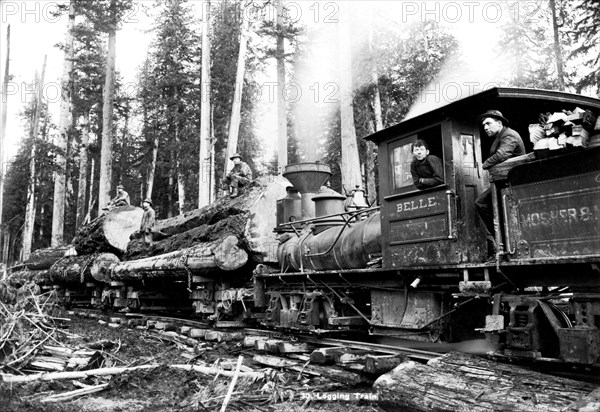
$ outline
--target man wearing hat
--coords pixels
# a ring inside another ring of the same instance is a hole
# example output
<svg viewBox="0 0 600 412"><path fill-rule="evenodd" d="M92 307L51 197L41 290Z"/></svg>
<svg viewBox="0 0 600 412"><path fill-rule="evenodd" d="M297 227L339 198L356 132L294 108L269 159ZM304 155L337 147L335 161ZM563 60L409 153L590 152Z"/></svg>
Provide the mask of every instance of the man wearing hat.
<svg viewBox="0 0 600 412"><path fill-rule="evenodd" d="M117 196L111 200L109 204L104 209L106 210L121 206L126 206L130 205L130 197L126 191L124 190L124 186L120 184L117 187Z"/></svg>
<svg viewBox="0 0 600 412"><path fill-rule="evenodd" d="M235 153L230 158L235 165L223 180L222 185L223 190L232 197L238 196L245 186L247 186L252 180L252 171L248 164L242 161L242 157L239 153ZM231 187L231 193L229 192Z"/></svg>
<svg viewBox="0 0 600 412"><path fill-rule="evenodd" d="M520 156L526 154L523 142L519 134L514 130L506 126L510 122L497 110L489 110L477 117L484 131L490 138L494 138L490 151L490 155L484 162L482 166L484 170L486 170L513 157ZM491 188L488 188L476 199L475 204L477 210L485 225L487 234L488 252L491 256L495 254L496 248L494 237L493 216Z"/></svg>
<svg viewBox="0 0 600 412"><path fill-rule="evenodd" d="M145 245L150 245L152 242L152 230L154 226L155 222L155 212L152 207L152 202L150 198L145 198L142 203L142 207L144 211L142 217L140 228L140 232L142 233Z"/></svg>

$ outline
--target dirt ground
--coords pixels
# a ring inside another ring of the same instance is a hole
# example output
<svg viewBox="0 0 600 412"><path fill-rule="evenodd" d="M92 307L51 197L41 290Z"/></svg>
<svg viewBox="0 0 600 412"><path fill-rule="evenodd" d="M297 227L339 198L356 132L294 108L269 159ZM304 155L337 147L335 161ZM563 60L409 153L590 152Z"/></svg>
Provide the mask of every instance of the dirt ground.
<svg viewBox="0 0 600 412"><path fill-rule="evenodd" d="M252 354L237 343L210 343L206 350L195 354L175 343L163 339L155 331L130 328L125 326L113 327L100 324L98 320L66 315L72 320L64 323L69 334L57 334L57 340L70 348L85 348L93 342L108 340L115 344L102 352L104 359L103 367L129 367L148 364L161 364L157 368L135 370L118 375L93 377L76 380L39 381L28 383L0 383L0 410L5 412L16 411L63 411L68 412L99 411L212 411L221 409L232 378L224 376L216 377L172 368L167 365L201 363L209 366L229 361L235 362L240 355L244 356L244 365L261 370L259 365L252 364ZM339 399L350 393L373 394L371 386L352 388L319 379L299 378L297 373L293 374L281 372L266 379L254 382L239 378L227 407L228 411L355 411L381 411L376 401L344 401ZM51 395L79 389L84 385L98 385L107 383L107 387L102 391L66 401L48 402L47 398Z"/></svg>

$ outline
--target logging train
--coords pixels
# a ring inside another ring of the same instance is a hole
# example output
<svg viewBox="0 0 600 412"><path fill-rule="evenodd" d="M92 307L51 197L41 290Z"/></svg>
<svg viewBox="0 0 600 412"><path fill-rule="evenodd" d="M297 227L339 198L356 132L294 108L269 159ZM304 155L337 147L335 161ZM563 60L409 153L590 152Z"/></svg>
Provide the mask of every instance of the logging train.
<svg viewBox="0 0 600 412"><path fill-rule="evenodd" d="M190 309L194 314L216 322L234 322L324 334L354 331L432 342L454 342L483 337L501 344L501 355L598 366L600 362L600 132L600 100L561 92L523 89L493 88L412 118L365 138L378 144L379 206L367 206L360 188L347 197L324 186L332 173L326 163L289 164L281 176L254 185L236 199L222 199L210 206L180 217L158 222L156 243L146 252L133 235L126 253L102 253L79 265L81 289L93 295L90 303L107 305L116 310ZM527 141L528 154L505 161L491 170L487 179L481 166L493 143L483 135L475 116L489 109L500 110L525 140L530 126L544 120L535 148ZM419 191L410 179L411 143L418 138L428 141L431 153L444 160L444 184ZM493 191L494 220L498 251L490 262L487 256L485 229L473 205L477 196L491 184ZM66 302L77 302L74 285L54 286ZM46 286L60 283L53 275ZM181 234L168 233L178 224Z"/></svg>

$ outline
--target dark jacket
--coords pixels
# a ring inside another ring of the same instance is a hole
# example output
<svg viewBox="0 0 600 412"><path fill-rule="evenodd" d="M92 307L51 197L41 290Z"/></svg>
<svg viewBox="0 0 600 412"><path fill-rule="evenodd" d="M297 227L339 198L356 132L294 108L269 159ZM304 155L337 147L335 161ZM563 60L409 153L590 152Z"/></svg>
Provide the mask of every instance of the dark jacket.
<svg viewBox="0 0 600 412"><path fill-rule="evenodd" d="M490 152L490 156L482 165L483 169L487 169L510 158L520 156L526 154L524 144L519 134L514 130L504 126L502 130L498 134L491 147Z"/></svg>
<svg viewBox="0 0 600 412"><path fill-rule="evenodd" d="M411 173L414 185L419 189L424 189L442 184L444 182L443 175L443 167L442 160L436 156L432 155L428 155L421 161L414 159L411 165Z"/></svg>

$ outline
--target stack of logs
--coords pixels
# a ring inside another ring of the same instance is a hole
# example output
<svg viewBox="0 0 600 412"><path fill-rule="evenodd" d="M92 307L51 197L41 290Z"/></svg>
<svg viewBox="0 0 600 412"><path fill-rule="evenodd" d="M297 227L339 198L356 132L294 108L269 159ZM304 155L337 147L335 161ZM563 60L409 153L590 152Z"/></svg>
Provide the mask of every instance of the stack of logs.
<svg viewBox="0 0 600 412"><path fill-rule="evenodd" d="M113 283L153 279L166 280L186 280L190 274L202 275L212 272L231 272L244 267L249 263L276 262L277 242L272 230L276 223L275 217L276 201L284 197L289 183L281 176L275 177L271 176L254 182L242 195L235 198L224 197L210 205L172 218L157 221L153 233L154 242L149 245L145 243L139 231L143 210L132 206L117 207L108 211L80 229L70 246L34 251L30 259L17 267L9 277L9 282L17 287L28 281L51 287L79 286L97 289Z"/></svg>

